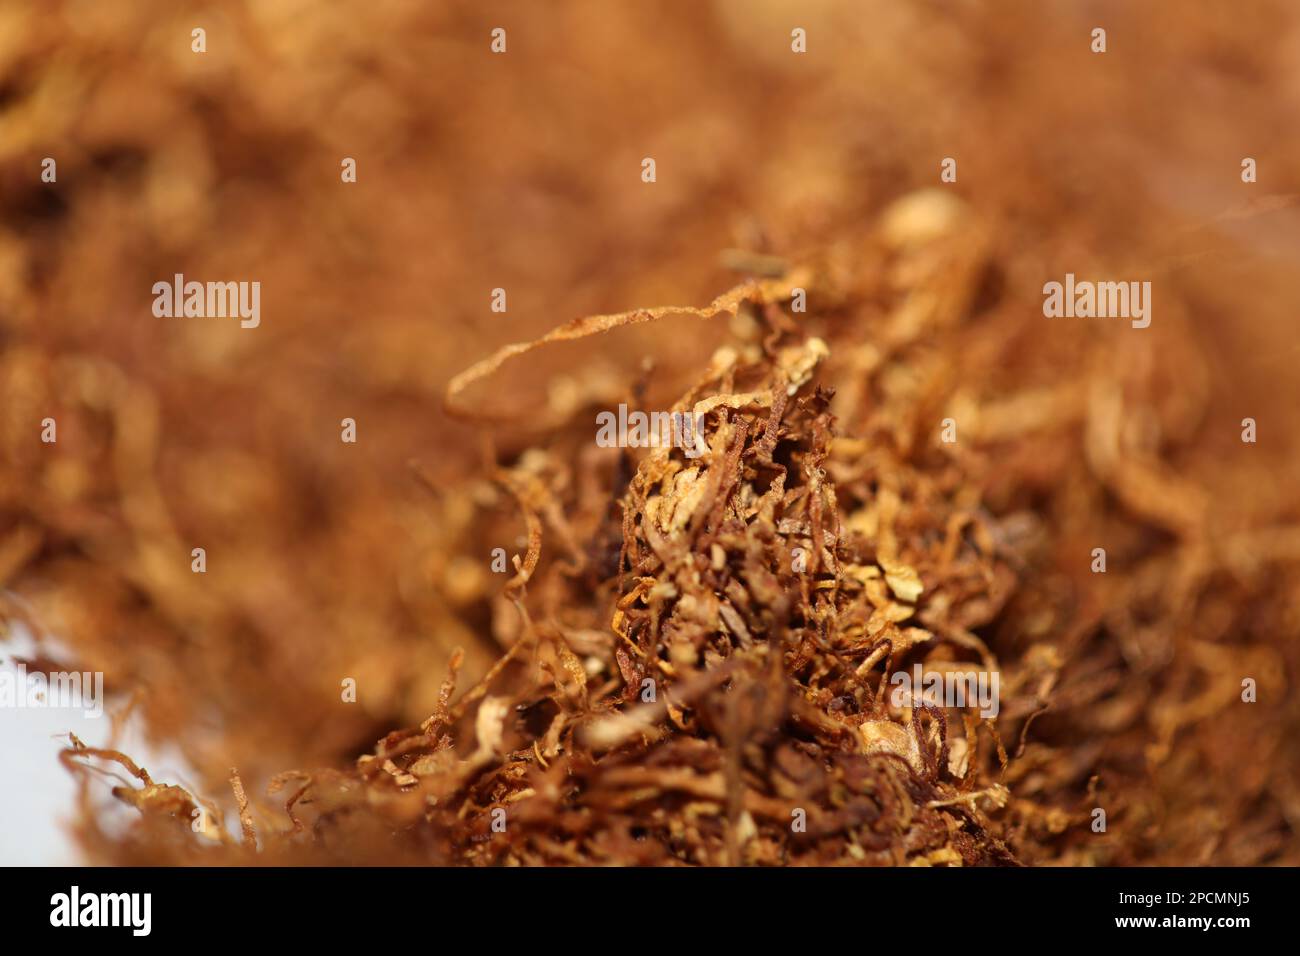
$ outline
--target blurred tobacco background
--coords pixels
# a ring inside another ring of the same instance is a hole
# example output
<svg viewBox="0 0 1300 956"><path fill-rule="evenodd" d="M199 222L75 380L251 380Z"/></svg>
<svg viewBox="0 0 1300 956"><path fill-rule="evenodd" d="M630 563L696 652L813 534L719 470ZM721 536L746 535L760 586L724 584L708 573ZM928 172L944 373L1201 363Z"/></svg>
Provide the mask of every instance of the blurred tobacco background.
<svg viewBox="0 0 1300 956"><path fill-rule="evenodd" d="M47 666L104 671L112 708L183 751L199 775L192 793L140 774L105 741L70 742L61 757L82 782L77 834L92 862L296 861L505 863L1296 864L1300 797L1295 730L1300 541L1294 330L1300 241L1300 12L1292 4L823 2L598 3L8 2L0 6L0 559L4 618L48 644ZM996 668L1003 704L997 720L890 709L882 699L887 668ZM684 407L713 398L708 461L594 445L598 410ZM1068 273L1153 283L1153 322L1043 318L1041 286ZM262 282L262 323L153 317L151 286L173 276ZM533 350L447 396L452 377L508 343L530 341L575 318L671 304L703 307L736 286L718 306ZM227 818L223 833L191 831L195 804ZM493 547L521 558L506 576L490 571ZM791 574L792 548L816 554L808 574ZM657 711L638 696L647 675L661 687ZM939 185L942 158L958 159L958 182ZM44 417L58 420L58 445L38 441ZM57 159L58 183L40 182L42 158ZM191 548L206 548L208 572L191 573ZM508 313L489 311L492 289L507 289ZM358 443L339 441L341 419L356 419ZM356 158L357 183L339 181L342 158ZM507 53L489 51L492 28L507 30ZM1241 182L1242 158L1258 161L1259 182ZM1245 677L1258 681L1258 704L1241 703ZM942 419L957 422L956 444L938 441ZM807 30L807 54L791 53L793 28ZM207 53L190 52L193 28L207 30ZM1240 441L1245 417L1258 421L1259 442ZM807 810L807 833L791 832L792 808ZM793 287L807 288L807 313L790 308ZM1107 53L1089 50L1096 26L1107 29Z"/></svg>

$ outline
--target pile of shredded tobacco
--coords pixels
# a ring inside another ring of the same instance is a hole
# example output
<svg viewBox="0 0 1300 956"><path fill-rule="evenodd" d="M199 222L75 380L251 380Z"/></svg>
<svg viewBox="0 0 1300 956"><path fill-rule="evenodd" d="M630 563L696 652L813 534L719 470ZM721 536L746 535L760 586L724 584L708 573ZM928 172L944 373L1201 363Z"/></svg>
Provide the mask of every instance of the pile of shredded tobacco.
<svg viewBox="0 0 1300 956"><path fill-rule="evenodd" d="M1135 10L1113 15L1110 36L1145 37L1147 71L1116 55L1107 78L1086 80L1088 20L877 11L871 29L819 13L810 36L831 46L812 80L766 51L728 80L723 66L790 32L777 4L722 4L667 22L628 9L560 19L598 85L566 67L541 14L515 12L508 74L476 56L491 24L481 14L392 5L367 31L406 53L369 66L357 30L272 22L251 9L224 23L226 48L200 75L176 57L146 89L124 75L99 87L79 144L60 163L60 197L6 191L0 237L3 619L33 632L51 657L106 672L115 714L106 742L68 738L59 758L80 783L75 831L90 861L104 863L394 863L472 865L1151 865L1300 863L1296 680L1300 649L1300 494L1282 475L1300 463L1281 333L1297 299L1284 265L1300 226L1289 200L1165 203L1160 188L1116 179L1234 156L1246 130L1280 129L1242 58L1300 39L1298 20L1276 7L1274 28ZM73 42L66 74L37 63L55 28L32 21L0 58L2 115L36 130L0 148L4 181L45 147L53 102L80 102L95 58L128 60L132 32ZM179 263L278 277L259 330L143 325L144 289ZM1044 317L1041 285L1066 274L1154 279L1154 322ZM691 415L704 447L601 447L596 416L619 407ZM997 674L997 712L897 697L893 677ZM190 761L196 781L141 766L113 742L131 719ZM630 102L653 146L621 146L576 118ZM1070 136L1122 101L1124 141L1073 154ZM959 184L937 183L948 135L916 123L922 104L943 102L926 120L961 131ZM434 292L415 294L401 251L431 246ZM1221 148L1200 146L1185 117L1222 107ZM363 140L360 196L338 192L337 163ZM657 148L663 191L635 194L637 162ZM460 65L446 86L422 84L419 53ZM1132 146L1156 118L1169 120L1159 162ZM528 81L556 111L538 118L506 91ZM662 85L642 101L643 74L617 71L645 50ZM511 318L484 324L488 289L509 287ZM1206 76L1195 105L1169 106L1181 74ZM44 414L60 421L56 452L35 441ZM209 237L231 222L248 230L227 249ZM1240 441L1244 417L1260 419L1259 446ZM337 441L342 417L356 418L358 445ZM424 118L466 126L454 144ZM210 570L192 574L189 549L202 544ZM500 192L457 195L477 175ZM643 302L706 302L710 304L608 311ZM998 70L988 50L1021 51ZM82 238L113 223L127 236ZM545 331L554 314L587 316Z"/></svg>

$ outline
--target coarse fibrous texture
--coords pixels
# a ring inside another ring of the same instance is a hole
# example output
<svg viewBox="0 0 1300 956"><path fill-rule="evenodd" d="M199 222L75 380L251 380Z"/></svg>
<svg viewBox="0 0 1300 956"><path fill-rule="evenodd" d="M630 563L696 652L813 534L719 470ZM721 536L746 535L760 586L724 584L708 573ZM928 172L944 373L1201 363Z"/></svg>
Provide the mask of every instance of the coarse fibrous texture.
<svg viewBox="0 0 1300 956"><path fill-rule="evenodd" d="M351 769L284 773L271 788L289 793L283 812L243 831L246 854L258 832L262 854L485 864L1111 864L1143 861L1152 821L1184 817L1193 833L1202 795L1153 794L1145 776L1168 760L1213 760L1226 735L1260 731L1237 701L1242 674L1255 675L1268 696L1282 692L1279 654L1238 626L1220 642L1195 627L1224 600L1249 600L1262 621L1276 596L1265 582L1232 581L1243 555L1289 557L1300 531L1252 536L1217 527L1204 488L1173 471L1143 433L1123 426L1138 414L1153 414L1165 435L1189 426L1203 397L1190 390L1162 409L1162 376L1195 368L1195 348L1166 356L1134 347L1125 363L1080 333L1075 374L1053 376L979 315L992 264L980 225L950 196L924 191L888 208L872 240L738 288L702 310L646 310L576 322L552 338L600 333L681 311L731 320L734 334L672 408L702 419L708 451L690 458L682 448L594 449L588 415L575 414L570 441L525 450L472 487L440 489L439 495L483 503L467 534L517 507L528 541L498 599L497 636L507 651L479 683L456 695L459 655L427 721L387 735ZM900 706L888 692L888 675L920 661L926 670L998 672L1002 707L995 719L968 707ZM1255 793L1252 829L1234 836L1234 859L1262 863L1285 851L1287 781L1262 775ZM210 840L193 835L174 788L122 794L159 820L151 838L183 858ZM1092 575L1081 542L1090 534L1111 543L1111 559L1131 572ZM452 384L453 402L463 386L530 351L510 346ZM814 305L806 315L789 308L796 288ZM1107 809L1106 834L1091 829L1094 807ZM943 418L961 429L953 443L939 437ZM1008 391L1000 374L1030 384Z"/></svg>
<svg viewBox="0 0 1300 956"><path fill-rule="evenodd" d="M809 54L789 54L789 5L772 0L677 4L518 4L509 10L510 54L486 52L498 12L472 3L207 5L141 0L128 5L12 3L0 8L0 615L35 632L48 665L104 671L113 713L186 755L197 779L184 781L101 740L71 741L61 758L82 783L76 832L92 862L1252 865L1300 862L1296 679L1300 658L1300 511L1294 334L1300 18L1291 3L1260 0L1250 14L1157 1L1107 10L1111 52L1089 53L1092 11L1039 4L824 3L805 10ZM147 289L179 271L200 279L262 279L265 321L254 331L202 320L150 321ZM1153 325L1043 316L1041 287L1066 275L1153 280ZM708 453L598 447L594 416L617 406L703 413ZM889 679L920 664L930 673L997 672L1000 709L898 707ZM211 18L209 54L188 53L195 10ZM935 187L941 157L959 159L959 181ZM509 313L483 318L495 287L509 290ZM33 178L48 154L58 155L58 186ZM57 447L36 442L45 415L59 420ZM1237 164L1258 157L1262 179L1246 187ZM338 182L342 156L358 158L358 182ZM337 441L344 416L359 423L356 446ZM653 187L636 176L647 153L659 161ZM1258 445L1238 440L1244 417L1259 420ZM194 546L208 549L207 574L190 573ZM697 307L618 312L657 301ZM494 548L519 562L495 574Z"/></svg>

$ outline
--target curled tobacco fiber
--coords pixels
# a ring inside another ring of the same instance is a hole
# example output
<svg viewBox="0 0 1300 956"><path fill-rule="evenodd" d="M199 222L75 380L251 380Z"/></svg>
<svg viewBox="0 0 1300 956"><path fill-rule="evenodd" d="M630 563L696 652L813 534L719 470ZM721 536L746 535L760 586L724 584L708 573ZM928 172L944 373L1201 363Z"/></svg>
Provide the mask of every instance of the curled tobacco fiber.
<svg viewBox="0 0 1300 956"><path fill-rule="evenodd" d="M290 771L270 781L279 806L249 799L234 775L241 831L190 827L197 796L156 784L124 755L72 745L64 760L76 768L107 757L145 783L114 791L142 814L130 835L110 837L116 859L390 861L465 864L933 865L1100 864L1195 858L1210 831L1188 832L1168 820L1192 821L1227 793L1209 774L1171 794L1152 782L1173 762L1212 762L1224 739L1250 729L1266 754L1283 746L1280 727L1264 728L1239 701L1240 677L1252 674L1269 696L1283 690L1279 654L1220 608L1250 604L1263 616L1278 592L1262 568L1294 561L1298 528L1251 535L1217 526L1204 490L1126 422L1152 415L1175 441L1204 411L1195 388L1168 402L1160 385L1171 364L1195 370L1196 351L1154 352L1138 336L1124 353L1077 333L1073 371L1021 349L1015 332L988 320L987 285L995 265L985 229L959 201L927 191L897 201L870 234L778 278L745 283L704 309L652 309L573 323L533 344L509 346L451 382L447 401L546 340L605 332L679 311L731 320L732 334L671 407L702 417L707 452L689 458L682 448L604 449L591 442L593 404L478 480L436 493L476 504L467 529L527 526L513 577L494 587L492 632L504 651L478 682L462 688L457 652L427 720L387 734L351 768ZM1233 835L1230 857L1239 862L1295 861L1285 817L1295 806L1294 780L1261 771L1227 798L1253 807L1250 826ZM898 706L887 679L922 662L927 672L997 671L1001 712L983 717L976 707ZM1088 573L1088 540L1106 540L1125 575ZM1107 809L1106 833L1091 830L1093 808ZM806 287L807 313L791 309L791 295ZM957 441L940 440L943 420L956 422ZM1256 571L1246 575L1236 555L1249 551Z"/></svg>

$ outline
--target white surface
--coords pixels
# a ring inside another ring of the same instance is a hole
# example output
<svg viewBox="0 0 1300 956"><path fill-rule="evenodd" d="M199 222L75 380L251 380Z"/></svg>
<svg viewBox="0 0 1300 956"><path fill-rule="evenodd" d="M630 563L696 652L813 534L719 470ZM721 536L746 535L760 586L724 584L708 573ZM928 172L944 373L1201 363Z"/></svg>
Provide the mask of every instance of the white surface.
<svg viewBox="0 0 1300 956"><path fill-rule="evenodd" d="M106 703L106 714L98 719L87 718L81 708L0 708L0 866L31 865L75 865L83 862L65 826L75 813L76 781L58 760L58 751L66 745L69 730L90 746L108 745L111 724L109 715L122 704L110 698ZM174 753L162 756L146 747L135 726L127 725L118 747L149 769L156 779L174 783L189 777L183 762ZM0 647L0 668L14 672L13 656L30 656L35 648L29 636L17 630ZM96 802L111 801L112 778L94 775L90 790ZM128 780L130 775L119 768L113 775Z"/></svg>

